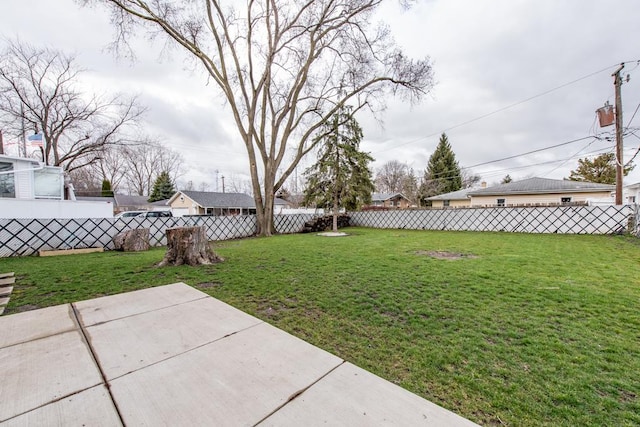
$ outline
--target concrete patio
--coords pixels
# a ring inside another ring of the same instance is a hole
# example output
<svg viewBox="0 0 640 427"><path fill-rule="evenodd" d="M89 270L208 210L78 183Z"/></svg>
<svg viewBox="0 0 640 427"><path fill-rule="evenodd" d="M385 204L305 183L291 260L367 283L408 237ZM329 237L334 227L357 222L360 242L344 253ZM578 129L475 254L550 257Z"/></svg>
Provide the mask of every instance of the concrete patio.
<svg viewBox="0 0 640 427"><path fill-rule="evenodd" d="M348 425L353 426L392 425L471 426L475 424L420 397L182 283L170 285L0 317L0 365L3 371L0 386L0 424L8 426L40 425L131 426L253 425L280 426Z"/></svg>

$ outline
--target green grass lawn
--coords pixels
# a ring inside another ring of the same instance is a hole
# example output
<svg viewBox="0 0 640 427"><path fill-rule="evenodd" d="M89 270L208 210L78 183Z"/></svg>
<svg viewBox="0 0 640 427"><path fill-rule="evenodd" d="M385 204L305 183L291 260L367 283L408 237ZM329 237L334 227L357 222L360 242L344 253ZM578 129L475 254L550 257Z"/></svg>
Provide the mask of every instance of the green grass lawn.
<svg viewBox="0 0 640 427"><path fill-rule="evenodd" d="M350 228L348 237L330 238L307 234L214 243L214 249L227 260L222 264L200 267L154 267L164 256L164 248L142 253L107 253L44 258L37 257L0 259L0 272L16 271L17 283L8 309L10 313L142 288L183 281L468 418L484 425L535 426L609 426L640 425L640 241L627 237L384 230ZM431 258L429 251L447 251L471 256L453 260Z"/></svg>

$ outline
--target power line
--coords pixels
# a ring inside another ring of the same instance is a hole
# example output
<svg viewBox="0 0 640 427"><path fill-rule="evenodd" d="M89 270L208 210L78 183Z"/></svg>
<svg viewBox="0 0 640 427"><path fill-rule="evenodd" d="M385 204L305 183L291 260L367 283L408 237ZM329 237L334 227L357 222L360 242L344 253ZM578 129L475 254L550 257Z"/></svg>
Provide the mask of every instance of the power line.
<svg viewBox="0 0 640 427"><path fill-rule="evenodd" d="M461 167L459 171L465 170L469 170L475 167L482 166L494 163L498 163L503 161L536 153L559 147L567 145L587 139L593 139L589 145L600 138L596 136L588 136L557 144L523 153L481 163L466 167ZM432 181L452 178L457 174L457 170L449 170L439 173L440 177L430 180ZM570 157L569 159L553 160L520 167L507 168L506 170L525 168L546 164L555 163L571 159ZM583 148L580 152L585 149Z"/></svg>
<svg viewBox="0 0 640 427"><path fill-rule="evenodd" d="M469 124L483 119L509 109L533 100L539 98L555 91L571 85L611 69L611 68L621 65L619 64L615 64L591 73L542 92L532 96L508 105L493 111L474 118L449 127L443 130L396 145L387 149L379 150L372 154L376 154L387 151L423 140Z"/></svg>
<svg viewBox="0 0 640 427"><path fill-rule="evenodd" d="M495 160L485 162L466 167L462 169L468 169L488 164L500 162L506 160L508 160L527 155L555 148L588 139L593 138L597 138L593 136L588 136L550 146L511 156Z"/></svg>

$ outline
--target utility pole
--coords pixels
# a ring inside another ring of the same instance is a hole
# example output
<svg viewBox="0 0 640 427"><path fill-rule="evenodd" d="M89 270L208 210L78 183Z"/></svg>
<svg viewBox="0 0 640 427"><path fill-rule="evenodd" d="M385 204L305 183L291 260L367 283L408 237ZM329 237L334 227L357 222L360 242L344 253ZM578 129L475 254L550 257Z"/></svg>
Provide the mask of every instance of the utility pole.
<svg viewBox="0 0 640 427"><path fill-rule="evenodd" d="M623 205L622 195L624 169L623 156L623 129L622 112L621 90L622 80L620 74L625 65L623 62L616 71L611 75L614 77L615 93L615 116L616 138L616 188L615 205Z"/></svg>
<svg viewBox="0 0 640 427"><path fill-rule="evenodd" d="M23 152L23 157L27 157L26 136L25 124L24 113L24 107L22 103L21 105L21 136Z"/></svg>
<svg viewBox="0 0 640 427"><path fill-rule="evenodd" d="M225 179L224 175L221 176L222 184L222 193L225 193Z"/></svg>
<svg viewBox="0 0 640 427"><path fill-rule="evenodd" d="M3 138L2 130L0 130L0 155L4 155L4 151Z"/></svg>

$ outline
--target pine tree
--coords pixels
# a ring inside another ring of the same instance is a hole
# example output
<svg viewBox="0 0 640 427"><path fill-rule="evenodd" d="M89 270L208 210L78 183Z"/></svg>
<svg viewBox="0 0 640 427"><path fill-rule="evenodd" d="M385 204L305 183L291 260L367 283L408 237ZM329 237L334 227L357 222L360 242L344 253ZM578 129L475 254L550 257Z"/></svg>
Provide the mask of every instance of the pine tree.
<svg viewBox="0 0 640 427"><path fill-rule="evenodd" d="M436 149L430 157L420 188L420 194L421 204L425 204L427 198L436 195L456 191L462 189L462 177L460 168L445 133L443 133L440 138L439 143Z"/></svg>
<svg viewBox="0 0 640 427"><path fill-rule="evenodd" d="M586 158L577 160L579 164L577 170L572 170L568 179L572 181L583 181L606 184L615 184L616 178L616 161L614 153L604 153L592 159ZM634 169L635 165L629 164L623 168L623 175L626 176L630 171Z"/></svg>
<svg viewBox="0 0 640 427"><path fill-rule="evenodd" d="M375 188L372 179L372 173L367 164L374 160L369 154L358 150L363 136L362 129L346 107L334 115L322 128L321 134L315 139L319 141L318 161L304 172L307 179L307 185L304 196L304 203L308 205L314 204L319 207L331 208L333 212L333 230L337 232L337 219L338 211L342 207L348 210L354 210L371 201L371 194Z"/></svg>
<svg viewBox="0 0 640 427"><path fill-rule="evenodd" d="M152 192L148 200L149 202L153 202L161 200L169 199L175 192L174 186L169 174L166 170L159 175L155 181Z"/></svg>
<svg viewBox="0 0 640 427"><path fill-rule="evenodd" d="M101 192L101 196L104 197L113 197L114 193L113 194L111 183L108 179L104 179L102 182Z"/></svg>

